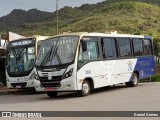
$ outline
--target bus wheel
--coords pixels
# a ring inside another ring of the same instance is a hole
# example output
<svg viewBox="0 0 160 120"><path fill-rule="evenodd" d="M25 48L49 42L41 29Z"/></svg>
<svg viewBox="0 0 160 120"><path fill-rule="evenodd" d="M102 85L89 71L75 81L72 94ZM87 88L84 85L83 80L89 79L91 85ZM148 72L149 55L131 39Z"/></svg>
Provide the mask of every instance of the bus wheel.
<svg viewBox="0 0 160 120"><path fill-rule="evenodd" d="M54 91L56 92L47 92L47 95L50 97L56 97L58 94L58 92Z"/></svg>
<svg viewBox="0 0 160 120"><path fill-rule="evenodd" d="M79 91L80 96L86 96L90 94L90 85L88 81L86 80L84 80L82 84L82 88L80 92Z"/></svg>
<svg viewBox="0 0 160 120"><path fill-rule="evenodd" d="M131 80L132 78L132 80L126 83L126 86L129 87L134 87L138 86L139 79L136 73L133 73Z"/></svg>
<svg viewBox="0 0 160 120"><path fill-rule="evenodd" d="M30 87L31 92L36 93L36 91L35 87L31 88Z"/></svg>

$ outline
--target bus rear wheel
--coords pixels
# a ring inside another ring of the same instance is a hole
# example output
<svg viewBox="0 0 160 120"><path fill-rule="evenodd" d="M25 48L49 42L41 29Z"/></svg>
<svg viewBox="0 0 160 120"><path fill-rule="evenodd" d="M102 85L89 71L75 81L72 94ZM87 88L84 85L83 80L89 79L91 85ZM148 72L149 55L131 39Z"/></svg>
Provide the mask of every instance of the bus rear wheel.
<svg viewBox="0 0 160 120"><path fill-rule="evenodd" d="M82 84L82 88L80 92L79 93L80 96L86 96L90 94L90 85L88 81L86 80L84 80Z"/></svg>
<svg viewBox="0 0 160 120"><path fill-rule="evenodd" d="M52 97L56 97L58 94L59 93L55 91L53 92L47 92L47 95L52 98Z"/></svg>
<svg viewBox="0 0 160 120"><path fill-rule="evenodd" d="M134 87L138 86L139 79L137 74L135 73L133 73L132 76L131 81L127 82L126 85L128 87Z"/></svg>

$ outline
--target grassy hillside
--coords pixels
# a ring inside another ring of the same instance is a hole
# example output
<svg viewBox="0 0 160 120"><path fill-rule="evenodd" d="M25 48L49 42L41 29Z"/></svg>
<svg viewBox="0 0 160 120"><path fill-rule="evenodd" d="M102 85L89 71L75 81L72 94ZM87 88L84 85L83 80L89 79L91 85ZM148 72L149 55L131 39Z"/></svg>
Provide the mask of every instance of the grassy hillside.
<svg viewBox="0 0 160 120"><path fill-rule="evenodd" d="M160 36L160 7L156 5L146 4L148 3L132 2L122 2L118 3L114 3L110 5L106 6L93 15L93 16L85 18L68 26L61 29L63 31L71 30L74 31L87 31L91 32L95 31L96 32L117 31L120 33L140 34L147 34L152 35L155 37Z"/></svg>
<svg viewBox="0 0 160 120"><path fill-rule="evenodd" d="M108 0L101 3L89 5L90 4L81 5L83 6L73 8L71 7L65 7L60 10L59 11L59 32L73 31L77 32L78 31L99 32L114 31L118 31L118 33L142 34L151 35L155 37L160 37L160 0L131 0L133 1L127 0ZM54 35L56 32L56 12L52 13L45 13L42 15L37 13L37 17L33 17L27 21L23 18L23 22L16 22L17 26L13 26L11 23L12 27L7 24L7 28L2 28L1 25L2 23L0 22L0 30L1 30L0 34L5 34L7 29L8 30L12 30L13 31L27 36L35 34L48 35ZM3 19L6 18L7 17L3 17ZM43 15L43 19L41 18ZM2 19L0 19L1 22Z"/></svg>

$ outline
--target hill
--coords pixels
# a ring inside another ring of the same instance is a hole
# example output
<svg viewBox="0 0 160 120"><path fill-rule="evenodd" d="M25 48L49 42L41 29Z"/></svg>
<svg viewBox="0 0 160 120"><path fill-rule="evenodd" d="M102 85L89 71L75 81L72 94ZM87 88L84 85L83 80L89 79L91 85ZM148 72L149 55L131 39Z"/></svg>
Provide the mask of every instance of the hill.
<svg viewBox="0 0 160 120"><path fill-rule="evenodd" d="M45 12L35 9L31 9L27 11L19 9L14 9L11 13L7 15L0 18L0 30L5 30L9 29L8 30L17 28L17 27L25 25L27 23L35 23L44 21L51 16L51 13L47 12Z"/></svg>
<svg viewBox="0 0 160 120"><path fill-rule="evenodd" d="M143 34L151 35L155 37L160 37L160 0L107 0L100 3L94 4L88 5L90 4L85 4L79 7L71 8L73 7L65 7L59 10L59 32L74 31L83 31L96 32L117 31L120 33ZM48 35L54 35L56 32L56 12L51 13L47 12L40 11L36 9L33 9L28 11L20 10L13 10L10 14L0 18L0 34L4 34L8 30L14 31L27 36L35 34Z"/></svg>
<svg viewBox="0 0 160 120"><path fill-rule="evenodd" d="M140 34L146 34L151 35L155 37L160 36L160 7L156 5L146 4L148 3L132 2L121 2L119 3L113 3L102 8L98 11L92 16L85 18L66 27L62 28L62 31L68 31L66 30L77 31L87 31L91 32L95 31L96 32L115 31L115 30L121 33Z"/></svg>

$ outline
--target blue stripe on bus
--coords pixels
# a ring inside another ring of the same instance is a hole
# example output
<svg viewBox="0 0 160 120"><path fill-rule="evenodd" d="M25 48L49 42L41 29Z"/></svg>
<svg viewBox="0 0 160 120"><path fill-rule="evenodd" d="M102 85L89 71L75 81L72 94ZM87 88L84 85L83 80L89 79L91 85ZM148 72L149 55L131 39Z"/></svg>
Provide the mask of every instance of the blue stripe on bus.
<svg viewBox="0 0 160 120"><path fill-rule="evenodd" d="M152 37L150 36L144 36L144 39L152 39Z"/></svg>
<svg viewBox="0 0 160 120"><path fill-rule="evenodd" d="M147 57L143 57L137 58L137 61L134 69L134 73L136 70L139 74L139 79L147 78L151 76L154 76L155 74L155 63L154 56L145 56ZM131 81L131 78L130 79Z"/></svg>

